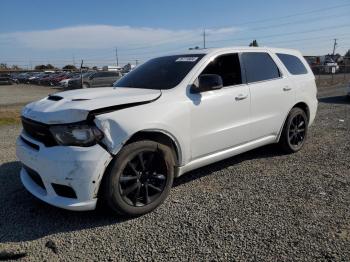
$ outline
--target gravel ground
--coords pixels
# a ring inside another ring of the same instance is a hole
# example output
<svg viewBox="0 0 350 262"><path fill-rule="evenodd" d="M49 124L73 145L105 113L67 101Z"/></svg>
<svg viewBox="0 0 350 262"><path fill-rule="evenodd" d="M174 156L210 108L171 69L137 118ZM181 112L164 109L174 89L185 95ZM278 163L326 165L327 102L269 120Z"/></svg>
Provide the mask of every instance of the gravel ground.
<svg viewBox="0 0 350 262"><path fill-rule="evenodd" d="M15 104L25 104L42 98L52 93L59 91L58 89L53 88L44 86L40 86L21 84L15 84L13 85L0 85L0 106Z"/></svg>
<svg viewBox="0 0 350 262"><path fill-rule="evenodd" d="M0 207L0 252L13 252L24 256L23 260L34 261L64 261L77 260L118 261L140 260L153 261L167 260L172 261L184 260L199 261L219 260L230 261L259 261L263 260L284 261L350 261L350 134L350 104L344 97L343 89L320 90L320 103L316 120L310 131L308 141L302 151L291 155L283 155L273 146L264 147L194 171L176 180L170 195L166 202L152 213L134 219L124 220L103 211L77 213L54 208L37 200L22 188L19 178L20 163L16 161L14 145L15 139L20 130L19 126L0 126Z"/></svg>

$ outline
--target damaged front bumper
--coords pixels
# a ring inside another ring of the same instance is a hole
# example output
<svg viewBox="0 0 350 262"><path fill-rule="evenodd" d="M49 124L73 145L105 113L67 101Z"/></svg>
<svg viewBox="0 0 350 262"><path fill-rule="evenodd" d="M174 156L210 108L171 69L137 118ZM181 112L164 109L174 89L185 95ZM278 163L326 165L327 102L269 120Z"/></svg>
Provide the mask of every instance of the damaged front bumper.
<svg viewBox="0 0 350 262"><path fill-rule="evenodd" d="M18 159L22 162L23 166L21 170L21 179L23 184L28 191L38 198L52 205L65 209L79 211L95 209L97 201L97 195L102 178L106 168L113 157L107 151L98 144L90 147L60 146L47 147L43 144L33 139L22 132L16 143L16 152Z"/></svg>

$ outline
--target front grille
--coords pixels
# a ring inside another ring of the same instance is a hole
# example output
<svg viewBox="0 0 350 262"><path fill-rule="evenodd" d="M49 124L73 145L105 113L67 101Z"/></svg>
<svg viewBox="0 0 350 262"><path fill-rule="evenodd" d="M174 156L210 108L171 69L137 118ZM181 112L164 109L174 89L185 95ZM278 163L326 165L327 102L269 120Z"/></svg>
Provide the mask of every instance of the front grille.
<svg viewBox="0 0 350 262"><path fill-rule="evenodd" d="M34 121L24 117L22 117L22 125L24 130L29 136L38 141L43 143L44 145L48 147L57 145L57 143L54 138L49 129L49 126L45 124Z"/></svg>
<svg viewBox="0 0 350 262"><path fill-rule="evenodd" d="M43 189L46 190L46 189L42 180L39 174L35 171L26 166L23 166L23 167L32 180L34 182Z"/></svg>

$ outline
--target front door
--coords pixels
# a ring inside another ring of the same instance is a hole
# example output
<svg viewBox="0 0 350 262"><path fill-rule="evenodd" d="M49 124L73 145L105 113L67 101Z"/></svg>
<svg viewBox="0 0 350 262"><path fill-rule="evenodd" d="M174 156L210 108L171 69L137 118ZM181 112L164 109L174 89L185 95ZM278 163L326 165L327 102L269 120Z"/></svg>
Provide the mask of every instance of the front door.
<svg viewBox="0 0 350 262"><path fill-rule="evenodd" d="M192 101L191 115L192 159L194 159L230 148L244 143L250 141L250 126L249 122L250 114L250 97L249 86L243 83L242 76L238 54L230 54L220 56L210 62L201 74L217 74L222 77L224 86L222 89L204 92L197 94L189 94Z"/></svg>

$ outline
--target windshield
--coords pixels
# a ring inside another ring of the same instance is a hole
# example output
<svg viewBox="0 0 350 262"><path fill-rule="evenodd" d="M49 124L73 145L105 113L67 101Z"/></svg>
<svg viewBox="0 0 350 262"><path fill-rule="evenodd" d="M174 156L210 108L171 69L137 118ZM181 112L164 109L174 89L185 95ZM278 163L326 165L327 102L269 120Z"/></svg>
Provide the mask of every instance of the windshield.
<svg viewBox="0 0 350 262"><path fill-rule="evenodd" d="M149 89L170 89L174 87L180 83L189 72L200 60L205 54L192 54L190 55L180 55L161 57L152 59L141 65L133 70L116 82L113 86L118 87L127 87Z"/></svg>

